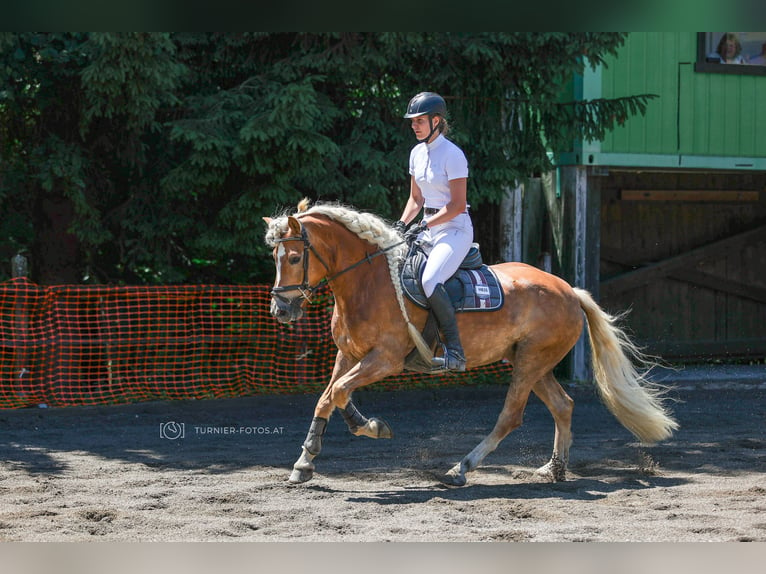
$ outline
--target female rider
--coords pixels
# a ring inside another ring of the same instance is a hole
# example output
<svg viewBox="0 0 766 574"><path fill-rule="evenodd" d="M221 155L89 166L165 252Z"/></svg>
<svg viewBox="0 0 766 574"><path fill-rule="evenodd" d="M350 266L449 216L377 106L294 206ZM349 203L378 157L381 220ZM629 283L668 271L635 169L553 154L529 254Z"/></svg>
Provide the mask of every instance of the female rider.
<svg viewBox="0 0 766 574"><path fill-rule="evenodd" d="M424 218L407 232L408 238L418 233L428 256L422 279L422 285L430 306L443 334L446 346L443 361L443 369L465 371L466 361L457 326L454 307L443 285L458 269L473 243L473 226L468 212L467 193L468 163L461 149L445 136L448 130L445 100L434 92L422 92L411 98L404 118L410 119L412 128L419 143L411 150L409 162L410 195L399 221L394 225L401 233L423 208Z"/></svg>

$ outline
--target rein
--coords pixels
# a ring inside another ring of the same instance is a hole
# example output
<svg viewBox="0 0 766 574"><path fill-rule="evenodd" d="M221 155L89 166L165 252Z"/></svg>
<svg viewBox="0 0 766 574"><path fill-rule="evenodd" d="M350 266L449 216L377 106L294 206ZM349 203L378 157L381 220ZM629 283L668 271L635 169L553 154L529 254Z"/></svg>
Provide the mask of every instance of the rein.
<svg viewBox="0 0 766 574"><path fill-rule="evenodd" d="M312 287L308 284L309 261L308 253L311 252L329 273L330 269L324 260L315 249L309 239L305 227L301 226L301 236L292 236L284 238L276 239L274 243L282 243L290 241L300 241L304 244L303 261L303 276L301 284L273 287L271 291L272 296L285 302L290 303L288 299L279 294L287 291L298 290L303 298L310 303L315 292L325 284L330 282L342 275L365 263L371 263L373 259L395 248L404 243L404 241L399 242L379 250L374 253L365 255L361 260L351 265L329 277L325 277Z"/></svg>
<svg viewBox="0 0 766 574"><path fill-rule="evenodd" d="M303 277L300 284L273 287L271 291L272 297L291 307L295 306L298 299L289 299L281 294L287 291L297 290L303 299L310 303L315 292L323 285L327 283L365 263L369 263L375 258L405 243L406 239L367 255L359 261L329 277L322 278L317 285L312 287L308 282L309 264L309 252L313 253L319 262L330 272L329 266L313 247L304 228L301 224L301 235L276 239L274 243L281 243L289 241L300 241L304 244L303 259ZM433 353L419 331L410 321L400 289L396 289L397 299L410 336L422 358L429 364L433 359ZM391 276L392 281L396 281L396 277Z"/></svg>

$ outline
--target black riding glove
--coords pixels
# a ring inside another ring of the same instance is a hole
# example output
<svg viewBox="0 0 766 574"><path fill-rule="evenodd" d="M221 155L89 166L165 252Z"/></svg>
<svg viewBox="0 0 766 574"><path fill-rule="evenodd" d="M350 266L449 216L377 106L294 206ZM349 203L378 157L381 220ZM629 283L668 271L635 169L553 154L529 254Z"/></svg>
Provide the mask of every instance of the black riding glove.
<svg viewBox="0 0 766 574"><path fill-rule="evenodd" d="M404 238L410 246L415 242L420 234L428 228L426 223L424 220L422 220L408 229L404 236Z"/></svg>
<svg viewBox="0 0 766 574"><path fill-rule="evenodd" d="M407 228L407 224L400 220L397 220L392 226L393 229L398 233L403 236L405 233Z"/></svg>

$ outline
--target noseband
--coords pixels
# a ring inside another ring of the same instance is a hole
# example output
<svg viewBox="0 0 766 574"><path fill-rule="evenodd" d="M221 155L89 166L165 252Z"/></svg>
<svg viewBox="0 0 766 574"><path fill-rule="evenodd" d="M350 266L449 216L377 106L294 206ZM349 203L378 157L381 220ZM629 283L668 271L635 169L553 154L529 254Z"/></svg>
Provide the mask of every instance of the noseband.
<svg viewBox="0 0 766 574"><path fill-rule="evenodd" d="M403 241L389 246L372 254L368 254L359 261L331 276L323 278L318 284L312 287L308 282L309 270L309 260L308 253L311 252L329 273L331 269L310 243L305 227L301 226L301 235L276 239L274 243L282 243L290 241L300 241L304 244L303 259L303 277L300 284L273 287L271 291L272 297L279 300L288 305L294 304L295 302L280 294L289 291L296 290L300 292L302 298L310 303L315 292L323 285L333 280L339 276L349 271L366 262L370 263L375 257L382 255L405 242Z"/></svg>

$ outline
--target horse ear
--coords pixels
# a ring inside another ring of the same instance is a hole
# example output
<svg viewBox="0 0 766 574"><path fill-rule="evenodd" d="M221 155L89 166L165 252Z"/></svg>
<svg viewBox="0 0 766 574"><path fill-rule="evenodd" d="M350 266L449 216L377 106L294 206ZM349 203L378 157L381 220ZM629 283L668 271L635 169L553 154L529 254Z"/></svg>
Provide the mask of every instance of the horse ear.
<svg viewBox="0 0 766 574"><path fill-rule="evenodd" d="M301 224L296 218L292 216L288 216L287 220L290 231L294 234L298 236L301 232Z"/></svg>
<svg viewBox="0 0 766 574"><path fill-rule="evenodd" d="M268 217L262 217L263 220L266 224L268 226L271 224L272 218Z"/></svg>

